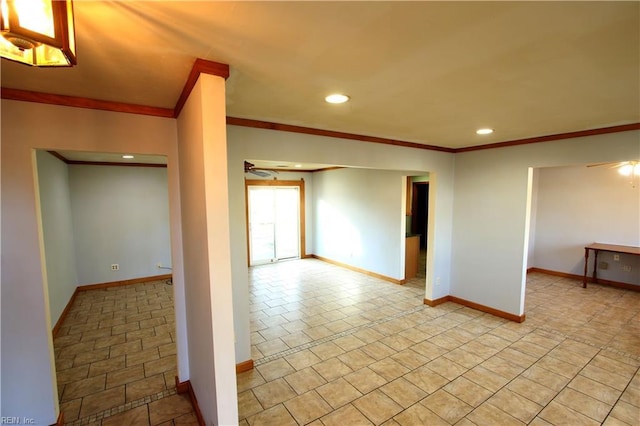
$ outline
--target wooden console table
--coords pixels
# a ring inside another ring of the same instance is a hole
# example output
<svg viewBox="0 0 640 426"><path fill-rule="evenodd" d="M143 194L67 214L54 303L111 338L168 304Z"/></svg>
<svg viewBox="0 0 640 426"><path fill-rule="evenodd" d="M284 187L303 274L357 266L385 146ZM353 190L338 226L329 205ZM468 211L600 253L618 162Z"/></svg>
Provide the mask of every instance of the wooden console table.
<svg viewBox="0 0 640 426"><path fill-rule="evenodd" d="M594 258L593 281L597 284L597 260L599 251L604 251L623 254L640 255L640 247L595 243L594 243L585 247L585 259L583 283L583 288L587 288L587 277L588 265L589 251L593 250L595 254Z"/></svg>

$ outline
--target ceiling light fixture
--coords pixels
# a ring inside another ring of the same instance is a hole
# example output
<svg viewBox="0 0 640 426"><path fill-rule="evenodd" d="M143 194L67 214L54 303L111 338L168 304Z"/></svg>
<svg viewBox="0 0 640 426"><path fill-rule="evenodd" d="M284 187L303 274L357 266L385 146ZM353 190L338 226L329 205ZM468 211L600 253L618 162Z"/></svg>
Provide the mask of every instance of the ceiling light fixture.
<svg viewBox="0 0 640 426"><path fill-rule="evenodd" d="M325 101L329 103L335 104L339 104L347 102L350 98L348 96L341 94L332 94L325 97Z"/></svg>
<svg viewBox="0 0 640 426"><path fill-rule="evenodd" d="M300 168L303 166L300 164L295 164L294 167L296 168Z"/></svg>
<svg viewBox="0 0 640 426"><path fill-rule="evenodd" d="M486 135L490 134L494 132L494 130L490 128L482 128L480 129L479 129L475 132L479 135Z"/></svg>
<svg viewBox="0 0 640 426"><path fill-rule="evenodd" d="M0 53L1 57L32 66L44 67L55 66L71 66L76 65L76 61L73 9L72 0L0 0Z"/></svg>
<svg viewBox="0 0 640 426"><path fill-rule="evenodd" d="M132 159L135 157L132 155L122 155L122 158L125 159Z"/></svg>

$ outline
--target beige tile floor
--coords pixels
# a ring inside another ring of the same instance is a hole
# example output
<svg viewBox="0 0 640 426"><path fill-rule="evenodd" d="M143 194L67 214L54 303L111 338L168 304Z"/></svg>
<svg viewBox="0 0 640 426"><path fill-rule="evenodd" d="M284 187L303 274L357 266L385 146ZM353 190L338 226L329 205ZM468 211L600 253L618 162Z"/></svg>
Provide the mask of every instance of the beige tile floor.
<svg viewBox="0 0 640 426"><path fill-rule="evenodd" d="M64 415L64 423L100 425L150 425L197 424L189 399L182 395L176 395L175 385L176 365L175 326L173 299L173 288L164 281L156 281L147 283L80 292L77 297L54 341L55 358L60 408Z"/></svg>
<svg viewBox="0 0 640 426"><path fill-rule="evenodd" d="M250 268L252 347L256 369L237 376L240 424L261 425L311 424L318 425L399 424L403 425L588 424L637 424L640 413L640 294L591 284L585 291L577 281L538 274L529 274L526 303L527 321L519 325L448 302L433 309L422 304L423 292L420 278L401 287L315 260L304 260ZM54 344L61 405L67 423L101 425L173 425L197 423L188 399L174 393L175 354L172 288L161 282L80 293Z"/></svg>
<svg viewBox="0 0 640 426"><path fill-rule="evenodd" d="M256 369L238 375L239 420L242 425L378 425L502 425L507 424L640 425L640 293L596 285L583 290L579 281L540 274L530 274L527 281L526 304L527 320L520 325L449 302L433 308L424 305L421 279L399 286L311 259L251 268L250 296L252 353Z"/></svg>

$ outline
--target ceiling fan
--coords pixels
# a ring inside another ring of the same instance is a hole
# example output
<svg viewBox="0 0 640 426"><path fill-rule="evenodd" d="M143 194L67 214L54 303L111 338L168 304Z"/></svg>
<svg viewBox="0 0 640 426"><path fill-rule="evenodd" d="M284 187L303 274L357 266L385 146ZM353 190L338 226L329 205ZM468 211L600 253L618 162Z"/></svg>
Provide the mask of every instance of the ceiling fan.
<svg viewBox="0 0 640 426"><path fill-rule="evenodd" d="M278 172L277 171L272 169L268 169L256 168L254 164L247 161L244 161L244 169L245 173L249 173L262 177L268 177L272 175L273 174L277 174Z"/></svg>
<svg viewBox="0 0 640 426"><path fill-rule="evenodd" d="M596 163L587 165L587 167L591 167L610 166L610 168L617 168L619 173L624 176L640 176L640 161L631 160L631 161L614 162L610 162Z"/></svg>

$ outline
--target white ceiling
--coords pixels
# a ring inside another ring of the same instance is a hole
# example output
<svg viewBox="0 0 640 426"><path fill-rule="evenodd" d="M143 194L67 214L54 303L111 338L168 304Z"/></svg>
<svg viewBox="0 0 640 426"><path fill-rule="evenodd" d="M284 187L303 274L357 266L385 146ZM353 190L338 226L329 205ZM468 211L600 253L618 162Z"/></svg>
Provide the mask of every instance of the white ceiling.
<svg viewBox="0 0 640 426"><path fill-rule="evenodd" d="M232 73L227 81L227 115L455 148L640 122L640 2L263 2L75 1L78 65L70 69L36 69L2 60L1 81L4 87L168 108L174 107L196 57L229 64ZM350 103L330 106L322 98L334 91L351 95ZM494 135L476 136L476 128L494 127Z"/></svg>

